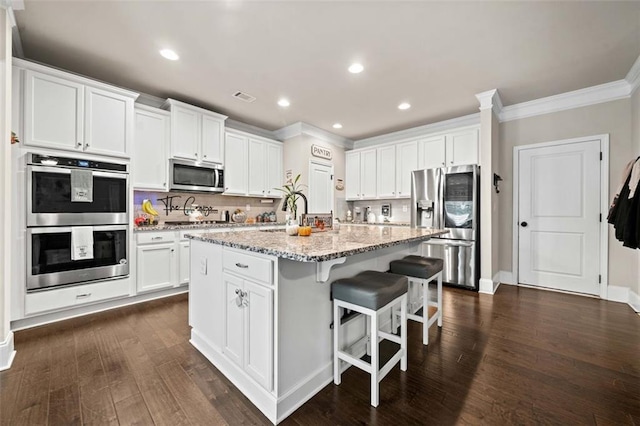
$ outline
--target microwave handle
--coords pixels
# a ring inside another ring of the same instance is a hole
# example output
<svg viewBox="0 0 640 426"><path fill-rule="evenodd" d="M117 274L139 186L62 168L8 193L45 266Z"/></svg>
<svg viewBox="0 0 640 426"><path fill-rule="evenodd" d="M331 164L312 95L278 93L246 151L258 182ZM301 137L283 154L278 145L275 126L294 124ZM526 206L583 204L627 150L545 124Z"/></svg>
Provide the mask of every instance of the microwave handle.
<svg viewBox="0 0 640 426"><path fill-rule="evenodd" d="M218 169L214 169L214 188L218 188L219 186L220 175L218 174L220 173Z"/></svg>

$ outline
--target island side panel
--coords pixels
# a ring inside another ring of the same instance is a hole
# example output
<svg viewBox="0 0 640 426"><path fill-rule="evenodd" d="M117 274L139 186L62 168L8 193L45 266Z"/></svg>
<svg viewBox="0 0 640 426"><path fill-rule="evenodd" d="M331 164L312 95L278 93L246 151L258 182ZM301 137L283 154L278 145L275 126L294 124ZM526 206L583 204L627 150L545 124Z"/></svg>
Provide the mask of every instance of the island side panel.
<svg viewBox="0 0 640 426"><path fill-rule="evenodd" d="M345 263L334 266L327 281L323 283L316 282L316 262L300 262L284 259L278 260L278 315L276 321L278 332L278 409L278 417L286 415L332 381L332 330L330 326L332 319L332 302L330 298L330 283L336 279L352 276L364 270L388 271L389 262L410 254L420 254L420 242L413 242L347 257ZM350 341L357 340L363 336L364 324L360 320L360 324L354 323L347 332L345 338Z"/></svg>

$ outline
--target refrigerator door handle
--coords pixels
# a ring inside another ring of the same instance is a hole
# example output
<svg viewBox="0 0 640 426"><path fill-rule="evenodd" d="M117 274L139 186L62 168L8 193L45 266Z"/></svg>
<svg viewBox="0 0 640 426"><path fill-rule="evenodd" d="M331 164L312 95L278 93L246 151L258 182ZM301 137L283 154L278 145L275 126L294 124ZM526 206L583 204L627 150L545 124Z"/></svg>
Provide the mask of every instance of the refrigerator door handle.
<svg viewBox="0 0 640 426"><path fill-rule="evenodd" d="M427 244L434 244L441 245L447 247L471 247L473 246L473 242L460 242L452 240L445 240L431 239L426 241Z"/></svg>

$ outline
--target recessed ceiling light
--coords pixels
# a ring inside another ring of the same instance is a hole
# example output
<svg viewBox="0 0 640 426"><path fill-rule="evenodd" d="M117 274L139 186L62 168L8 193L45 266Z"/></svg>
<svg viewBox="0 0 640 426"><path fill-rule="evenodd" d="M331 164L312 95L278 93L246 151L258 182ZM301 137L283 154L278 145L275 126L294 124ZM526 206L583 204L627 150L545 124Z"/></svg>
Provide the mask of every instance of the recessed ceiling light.
<svg viewBox="0 0 640 426"><path fill-rule="evenodd" d="M286 99L284 98L282 98L277 101L278 105L282 107L286 107L290 106L290 102Z"/></svg>
<svg viewBox="0 0 640 426"><path fill-rule="evenodd" d="M406 110L410 108L412 106L408 103L404 102L398 105L398 109L402 110Z"/></svg>
<svg viewBox="0 0 640 426"><path fill-rule="evenodd" d="M169 49L162 49L161 51L160 49L160 54L165 58L174 61L179 59L179 56L173 50Z"/></svg>
<svg viewBox="0 0 640 426"><path fill-rule="evenodd" d="M334 123L332 127L335 129L341 129L343 127L342 124L338 123Z"/></svg>
<svg viewBox="0 0 640 426"><path fill-rule="evenodd" d="M348 71L355 74L362 72L364 69L363 65L359 63L353 63L353 64L349 66Z"/></svg>

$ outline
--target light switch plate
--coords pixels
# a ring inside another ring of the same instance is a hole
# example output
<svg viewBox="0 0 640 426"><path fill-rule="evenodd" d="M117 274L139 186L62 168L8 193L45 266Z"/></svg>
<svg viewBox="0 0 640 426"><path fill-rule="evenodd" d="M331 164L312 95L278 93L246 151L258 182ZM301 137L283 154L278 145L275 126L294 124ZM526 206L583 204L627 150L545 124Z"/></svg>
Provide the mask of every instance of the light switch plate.
<svg viewBox="0 0 640 426"><path fill-rule="evenodd" d="M404 204L403 204L402 209L404 213L405 211L405 214L408 210L408 205Z"/></svg>
<svg viewBox="0 0 640 426"><path fill-rule="evenodd" d="M200 260L200 271L201 275L207 275L207 259L206 257L202 257Z"/></svg>
<svg viewBox="0 0 640 426"><path fill-rule="evenodd" d="M251 210L251 206L250 204L246 204L245 209L247 212Z"/></svg>

